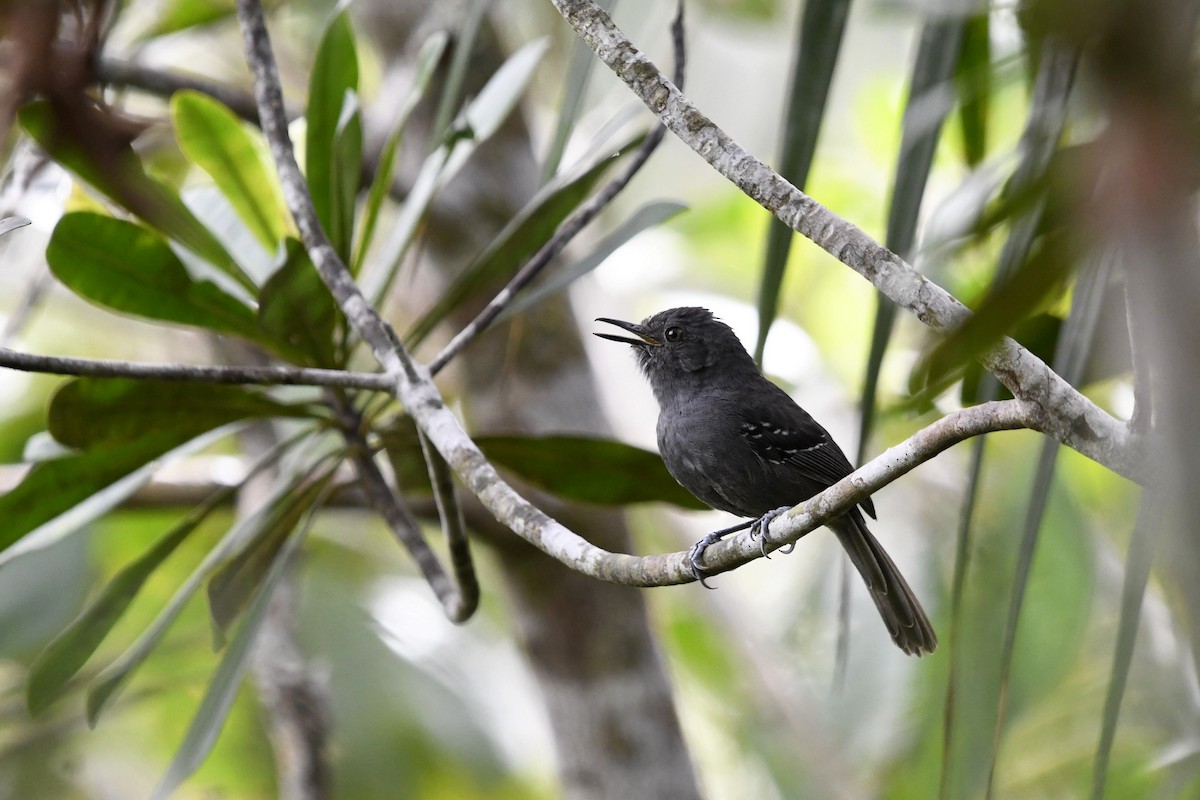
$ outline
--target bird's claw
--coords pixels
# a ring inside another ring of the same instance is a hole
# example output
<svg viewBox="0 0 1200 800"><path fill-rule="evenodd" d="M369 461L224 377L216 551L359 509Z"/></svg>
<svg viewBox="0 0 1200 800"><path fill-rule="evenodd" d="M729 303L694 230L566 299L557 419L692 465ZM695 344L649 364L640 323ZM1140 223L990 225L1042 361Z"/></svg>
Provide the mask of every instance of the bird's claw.
<svg viewBox="0 0 1200 800"><path fill-rule="evenodd" d="M693 545L689 551L688 556L688 564L694 578L706 589L715 589L706 582L707 572L700 564L703 558L703 554L706 548L714 542L719 541L719 537L716 537L712 534L708 534Z"/></svg>
<svg viewBox="0 0 1200 800"><path fill-rule="evenodd" d="M784 506L768 512L753 523L750 527L749 534L752 539L760 535L760 551L764 557L770 558L766 548L769 541L769 526L772 521L786 512L790 507ZM795 546L794 541L779 549L786 555L791 553Z"/></svg>

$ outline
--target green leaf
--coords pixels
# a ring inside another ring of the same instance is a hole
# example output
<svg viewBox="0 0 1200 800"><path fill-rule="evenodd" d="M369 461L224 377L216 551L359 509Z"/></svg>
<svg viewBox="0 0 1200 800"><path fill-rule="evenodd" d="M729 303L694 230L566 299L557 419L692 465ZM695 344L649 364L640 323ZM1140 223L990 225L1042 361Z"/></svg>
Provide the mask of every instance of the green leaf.
<svg viewBox="0 0 1200 800"><path fill-rule="evenodd" d="M959 102L959 117L963 143L964 159L969 167L977 167L983 162L987 151L987 120L992 88L992 72L990 62L990 49L989 14L979 14L968 19L965 24L964 38L956 74Z"/></svg>
<svg viewBox="0 0 1200 800"><path fill-rule="evenodd" d="M74 140L65 126L59 125L48 103L39 101L25 105L19 112L19 121L28 134L59 164L164 235L179 242L248 288L254 284L234 261L217 238L198 220L170 187L146 174L141 162L130 145L123 145L114 152L95 152L89 149L90 144Z"/></svg>
<svg viewBox="0 0 1200 800"><path fill-rule="evenodd" d="M337 131L348 92L358 92L358 69L355 39L348 15L342 11L332 17L321 38L311 71L306 119L306 176L319 220L326 232L332 232L336 225L334 214L336 206L334 176ZM358 181L357 172L352 179Z"/></svg>
<svg viewBox="0 0 1200 800"><path fill-rule="evenodd" d="M0 529L0 552L6 550L28 533L61 515L151 461L184 442L171 431L146 430L138 437L103 448L39 462L33 465L18 485L0 497L0 518L5 522Z"/></svg>
<svg viewBox="0 0 1200 800"><path fill-rule="evenodd" d="M184 740L152 795L153 800L165 800L206 758L217 738L235 698L249 663L252 646L265 619L270 600L300 543L301 537L292 538L289 547L274 560L256 596L245 621L234 640L230 643L213 676Z"/></svg>
<svg viewBox="0 0 1200 800"><path fill-rule="evenodd" d="M187 603L208 578L234 553L244 546L263 525L263 519L297 487L303 478L299 476L281 484L262 508L249 516L241 518L206 556L178 589L153 622L126 651L99 674L88 689L86 712L89 725L94 727L100 715L130 677L152 652Z"/></svg>
<svg viewBox="0 0 1200 800"><path fill-rule="evenodd" d="M672 201L655 201L643 205L600 242L588 253L568 267L552 273L541 282L516 297L496 318L496 323L522 312L565 289L572 283L592 271L628 241L644 230L662 223L685 211L688 207Z"/></svg>
<svg viewBox="0 0 1200 800"><path fill-rule="evenodd" d="M289 537L305 516L313 511L314 505L326 490L333 473L329 469L324 475L312 481L303 488L292 492L271 505L265 514L258 517L259 523L252 531L243 549L223 564L209 581L207 591L212 618L217 632L223 636L263 582L265 575L272 569Z"/></svg>
<svg viewBox="0 0 1200 800"><path fill-rule="evenodd" d="M238 487L230 486L212 493L206 501L192 510L148 550L121 570L88 605L38 656L30 667L26 697L30 713L36 717L63 694L69 681L95 652L116 623L123 615L149 577L216 508L228 501Z"/></svg>
<svg viewBox="0 0 1200 800"><path fill-rule="evenodd" d="M233 17L236 11L235 0L167 0L163 7L158 9L154 23L143 33L137 39L142 40L170 34L213 23Z"/></svg>
<svg viewBox="0 0 1200 800"><path fill-rule="evenodd" d="M448 41L448 35L443 31L438 31L426 41L417 57L413 82L401 103L390 133L383 147L368 197L352 266L352 273L357 276L373 240L375 227L382 204L391 186L395 157L411 112L427 91L431 79Z"/></svg>
<svg viewBox="0 0 1200 800"><path fill-rule="evenodd" d="M347 91L342 111L338 121L333 144L330 182L332 203L330 213L331 220L330 241L345 262L349 264L357 197L362 165L362 122L357 95L352 91Z"/></svg>
<svg viewBox="0 0 1200 800"><path fill-rule="evenodd" d="M46 260L55 276L73 291L86 299L113 310L151 319L200 327L253 339L259 334L254 314L245 304L209 281L194 279L166 241L154 232L130 222L91 212L72 212L63 216L57 224L46 249Z"/></svg>
<svg viewBox="0 0 1200 800"><path fill-rule="evenodd" d="M342 313L314 267L303 244L289 237L285 243L283 263L264 284L259 300L259 323L266 334L275 344L274 349L289 358L322 367L335 367L334 331Z"/></svg>
<svg viewBox="0 0 1200 800"><path fill-rule="evenodd" d="M670 476L658 454L613 440L565 435L561 436L481 436L475 441L489 459L515 473L533 485L569 500L605 505L622 505L644 502L666 502L687 509L704 509L708 508L684 489Z"/></svg>
<svg viewBox="0 0 1200 800"><path fill-rule="evenodd" d="M445 290L431 309L415 323L406 337L415 347L440 322L456 308L474 295L494 288L497 283L519 269L554 233L563 220L583 202L599 179L616 162L613 157L601 161L582 174L560 185L540 192L514 217L486 248Z"/></svg>
<svg viewBox="0 0 1200 800"><path fill-rule="evenodd" d="M835 67L843 38L850 4L849 0L808 0L804 6L794 49L789 100L779 170L780 174L800 189L804 188L815 150ZM754 359L761 364L767 336L778 309L780 289L784 278L793 235L792 229L774 218L769 225L766 252L758 295L759 326Z"/></svg>
<svg viewBox="0 0 1200 800"><path fill-rule="evenodd" d="M307 407L281 403L258 391L239 386L169 381L102 378L80 378L65 383L54 395L49 404L47 426L51 434L62 444L82 449L100 449L135 440L151 432L157 435L169 435L180 443L205 432L242 419L280 417L304 417L312 415Z"/></svg>
<svg viewBox="0 0 1200 800"><path fill-rule="evenodd" d="M289 227L289 218L281 187L261 142L261 134L244 123L230 110L218 101L200 92L185 90L174 93L170 107L177 140L183 153L210 176L252 233L269 252L274 252Z"/></svg>

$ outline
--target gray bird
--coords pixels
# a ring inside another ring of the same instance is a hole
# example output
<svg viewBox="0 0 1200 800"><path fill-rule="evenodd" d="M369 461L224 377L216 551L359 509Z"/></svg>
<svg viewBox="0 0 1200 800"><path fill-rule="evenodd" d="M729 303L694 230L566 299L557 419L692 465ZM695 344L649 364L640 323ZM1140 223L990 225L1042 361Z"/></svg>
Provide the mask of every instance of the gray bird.
<svg viewBox="0 0 1200 800"><path fill-rule="evenodd" d="M705 308L685 307L658 312L638 324L604 317L596 320L622 328L637 338L604 333L594 335L632 346L640 367L650 382L660 408L657 429L658 444L667 469L680 484L708 506L756 521L710 533L691 549L692 572L703 582L702 553L723 535L747 528L766 539L771 518L824 490L852 472L851 464L827 431L775 384L765 378L734 332ZM937 638L920 603L889 556L868 529L859 506L826 524L834 531L865 583L894 641L905 653L919 655L935 651ZM861 509L876 518L871 499L861 501Z"/></svg>

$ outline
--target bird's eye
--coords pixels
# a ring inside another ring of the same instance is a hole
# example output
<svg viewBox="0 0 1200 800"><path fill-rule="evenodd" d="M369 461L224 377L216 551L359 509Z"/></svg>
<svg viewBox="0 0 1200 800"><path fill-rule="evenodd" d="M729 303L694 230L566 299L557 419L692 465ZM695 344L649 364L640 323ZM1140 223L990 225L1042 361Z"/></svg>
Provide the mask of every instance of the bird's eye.
<svg viewBox="0 0 1200 800"><path fill-rule="evenodd" d="M665 330L665 339L669 342L678 342L682 337L683 333L680 327L671 327Z"/></svg>

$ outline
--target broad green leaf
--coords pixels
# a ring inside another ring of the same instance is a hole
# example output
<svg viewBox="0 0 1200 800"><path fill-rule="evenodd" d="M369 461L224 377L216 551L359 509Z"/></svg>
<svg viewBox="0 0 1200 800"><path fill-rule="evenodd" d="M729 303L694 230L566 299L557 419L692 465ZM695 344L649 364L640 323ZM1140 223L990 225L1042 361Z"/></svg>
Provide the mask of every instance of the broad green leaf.
<svg viewBox="0 0 1200 800"><path fill-rule="evenodd" d="M358 69L355 39L348 15L340 10L330 21L321 38L311 70L306 118L306 176L319 220L326 231L332 231L335 226L333 214L335 208L333 172L335 165L335 141L340 120L348 92L358 92Z"/></svg>
<svg viewBox="0 0 1200 800"><path fill-rule="evenodd" d="M809 0L804 5L793 51L790 94L783 136L779 173L800 189L804 189L814 153L850 6L850 0ZM761 364L765 343L778 309L780 288L783 282L794 231L779 220L772 219L769 224L766 251L758 295L759 328L754 357Z"/></svg>
<svg viewBox="0 0 1200 800"><path fill-rule="evenodd" d="M659 455L614 440L564 435L560 436L481 436L475 441L489 459L515 473L533 485L569 500L605 505L622 505L644 502L666 502L687 509L704 509L708 508L680 486L667 471Z"/></svg>
<svg viewBox="0 0 1200 800"><path fill-rule="evenodd" d="M565 289L571 284L596 268L618 249L642 231L660 224L685 211L687 206L671 201L653 201L642 206L579 260L565 268L552 273L539 283L516 297L496 318L496 323L522 312Z"/></svg>
<svg viewBox="0 0 1200 800"><path fill-rule="evenodd" d="M285 243L283 263L265 283L259 298L259 322L265 332L275 344L275 349L290 358L323 367L334 367L335 355L334 331L340 312L331 294L319 276L303 245L295 239L288 238Z"/></svg>
<svg viewBox="0 0 1200 800"><path fill-rule="evenodd" d="M260 524L251 534L243 549L223 564L209 581L207 591L212 618L218 633L223 636L263 582L265 576L273 567L290 536L302 519L313 510L314 505L325 491L333 472L328 470L325 475L314 480L301 489L294 491L274 504L259 518Z"/></svg>
<svg viewBox="0 0 1200 800"><path fill-rule="evenodd" d="M292 538L287 548L275 559L266 575L241 628L221 659L183 742L152 795L153 800L165 800L206 758L217 738L235 698L249 663L252 647L265 619L270 600L276 587L285 574L292 557L298 548L302 538L298 536Z"/></svg>
<svg viewBox="0 0 1200 800"><path fill-rule="evenodd" d="M82 143L71 138L69 132L57 123L49 104L39 101L25 105L19 112L20 123L29 135L59 164L164 235L179 242L248 288L253 286L252 281L233 260L218 239L193 215L174 190L146 173L140 160L130 145L122 145L114 152L90 150L91 143ZM103 120L97 120L97 126L106 124Z"/></svg>
<svg viewBox="0 0 1200 800"><path fill-rule="evenodd" d="M182 439L173 431L146 429L137 437L98 449L35 463L17 486L0 497L0 518L5 522L0 529L0 551L4 551L31 531L63 514L122 478L191 438Z"/></svg>
<svg viewBox="0 0 1200 800"><path fill-rule="evenodd" d="M151 432L157 435L168 435L181 443L205 432L242 419L310 416L309 408L277 402L263 393L240 386L168 381L102 378L80 378L65 383L52 397L48 411L47 429L61 443L81 449L102 449L140 438Z"/></svg>
<svg viewBox="0 0 1200 800"><path fill-rule="evenodd" d="M229 486L212 493L206 501L193 509L148 550L121 570L87 606L38 656L30 668L27 689L27 704L31 714L37 716L62 695L69 681L89 659L130 605L148 578L216 508L228 501L238 487Z"/></svg>
<svg viewBox="0 0 1200 800"><path fill-rule="evenodd" d="M177 139L184 154L210 176L252 233L272 253L287 232L289 217L279 182L256 137L261 137L220 102L200 92L187 90L174 93L171 99L170 108Z"/></svg>
<svg viewBox="0 0 1200 800"><path fill-rule="evenodd" d="M345 262L350 263L350 252L353 236L355 213L362 166L362 125L357 93L348 90L335 133L332 151L330 186L332 206L330 211L331 225L329 231L331 243Z"/></svg>
<svg viewBox="0 0 1200 800"><path fill-rule="evenodd" d="M491 289L518 269L552 236L561 222L584 201L603 173L615 163L615 157L601 161L582 174L560 185L540 192L505 227L486 248L445 290L431 309L416 322L408 334L408 341L416 345L441 321L458 306L476 294Z"/></svg>
<svg viewBox="0 0 1200 800"><path fill-rule="evenodd" d="M188 325L254 338L258 333L254 312L239 300L207 280L195 280L166 241L154 232L133 223L100 214L85 211L68 213L59 220L46 249L47 262L55 276L77 294L107 308L151 319Z"/></svg>
<svg viewBox="0 0 1200 800"><path fill-rule="evenodd" d="M262 526L270 511L297 489L303 478L299 476L281 484L261 509L237 522L205 557L174 594L171 599L151 624L124 653L102 671L89 687L86 705L87 724L94 727L100 715L135 671L152 652L187 603L217 569L234 553L244 546Z"/></svg>
<svg viewBox="0 0 1200 800"><path fill-rule="evenodd" d="M392 129L383 147L370 190L361 225L361 230L352 265L352 273L357 276L374 238L374 230L382 204L391 186L395 157L411 112L424 96L448 40L447 33L440 31L430 37L423 45L417 57L413 81L396 114Z"/></svg>

